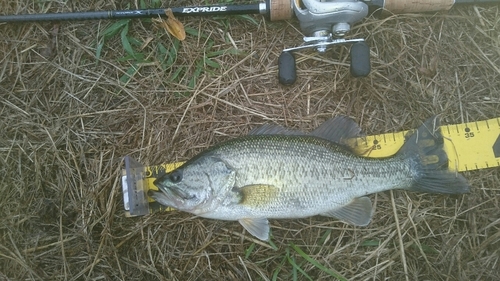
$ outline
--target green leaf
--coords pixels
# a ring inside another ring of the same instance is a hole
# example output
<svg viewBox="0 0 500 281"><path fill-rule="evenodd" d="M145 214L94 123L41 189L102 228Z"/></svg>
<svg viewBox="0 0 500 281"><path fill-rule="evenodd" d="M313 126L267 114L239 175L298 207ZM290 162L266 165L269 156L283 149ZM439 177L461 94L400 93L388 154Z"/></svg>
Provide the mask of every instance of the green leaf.
<svg viewBox="0 0 500 281"><path fill-rule="evenodd" d="M131 19L122 19L124 20L120 20L114 23L102 32L102 37L103 35L104 39L107 39L115 35L125 26L127 26L130 20Z"/></svg>
<svg viewBox="0 0 500 281"><path fill-rule="evenodd" d="M98 44L96 48L96 55L95 55L98 62L101 56L102 49L104 45L104 40L103 40L99 43Z"/></svg>
<svg viewBox="0 0 500 281"><path fill-rule="evenodd" d="M255 18L249 15L236 15L236 17L241 18L245 20L258 26L259 24L255 19Z"/></svg>
<svg viewBox="0 0 500 281"><path fill-rule="evenodd" d="M135 58L135 53L131 45L127 36L128 30L128 25L122 29L122 30L120 35L122 43L122 45L125 51L130 55Z"/></svg>
<svg viewBox="0 0 500 281"><path fill-rule="evenodd" d="M178 41L174 41L173 48L170 49L166 64L167 64L167 68L168 67L172 66L175 62L177 58L177 51L179 48L179 44L181 43L177 40Z"/></svg>
<svg viewBox="0 0 500 281"><path fill-rule="evenodd" d="M419 248L420 245L421 250L426 253L439 254L439 251L434 248L424 244L417 245L413 244L412 247Z"/></svg>
<svg viewBox="0 0 500 281"><path fill-rule="evenodd" d="M287 247L286 252L287 250L287 256L286 254L287 260L292 266L293 271L292 272L293 276L293 280L297 280L297 271L301 273L303 275L308 279L312 281L313 279L302 269L298 266L293 258L294 257L291 257L289 253L289 249Z"/></svg>
<svg viewBox="0 0 500 281"><path fill-rule="evenodd" d="M126 37L130 40L129 41L131 44L139 47L143 45L144 42L141 41L133 37L128 36Z"/></svg>
<svg viewBox="0 0 500 281"><path fill-rule="evenodd" d="M243 52L242 50L234 49L236 48L233 48L226 50L225 54L229 54L236 55L242 54Z"/></svg>
<svg viewBox="0 0 500 281"><path fill-rule="evenodd" d="M201 73L203 69L199 66L198 66L195 71L192 78L189 81L188 86L190 89L194 89L196 85L197 80Z"/></svg>
<svg viewBox="0 0 500 281"><path fill-rule="evenodd" d="M282 260L279 266L273 271L272 280L274 281L278 280L278 275L280 271L281 271L283 266L285 262L286 260L287 262L287 256L285 255Z"/></svg>
<svg viewBox="0 0 500 281"><path fill-rule="evenodd" d="M210 52L206 54L206 57L210 57L209 58L218 56L223 54L227 51L223 50L219 50L219 51Z"/></svg>
<svg viewBox="0 0 500 281"><path fill-rule="evenodd" d="M249 259L248 258L254 249L256 244L254 243L252 243L249 248L248 247L245 251L245 259Z"/></svg>
<svg viewBox="0 0 500 281"><path fill-rule="evenodd" d="M185 27L185 30L186 34L192 35L194 36L198 36L199 34L198 30L196 29L191 28L189 27Z"/></svg>
<svg viewBox="0 0 500 281"><path fill-rule="evenodd" d="M170 77L170 81L176 81L176 80L181 73L183 72L184 68L185 67L179 67Z"/></svg>
<svg viewBox="0 0 500 281"><path fill-rule="evenodd" d="M322 245L324 244L326 240L332 232L332 229L327 229L327 231L325 231L325 232L322 236L318 243L318 245Z"/></svg>
<svg viewBox="0 0 500 281"><path fill-rule="evenodd" d="M159 43L158 43L157 47L158 51L162 56L166 56L168 51L166 47L163 44Z"/></svg>
<svg viewBox="0 0 500 281"><path fill-rule="evenodd" d="M216 68L220 68L220 64L218 64L218 63L211 60L207 58L204 59L205 64L211 67Z"/></svg>
<svg viewBox="0 0 500 281"><path fill-rule="evenodd" d="M338 279L342 281L347 281L347 279L339 274L339 273L332 271L334 270L329 269L322 265L317 261L306 254L299 248L293 244L289 244L299 255L305 259L310 263L319 269L323 271L333 277Z"/></svg>
<svg viewBox="0 0 500 281"><path fill-rule="evenodd" d="M278 250L278 248L272 240L269 240L268 242L269 244L273 249L273 250L277 251L275 250ZM270 235L271 237L271 232Z"/></svg>
<svg viewBox="0 0 500 281"><path fill-rule="evenodd" d="M158 8L162 5L162 1L160 0L152 0L152 5L154 8Z"/></svg>
<svg viewBox="0 0 500 281"><path fill-rule="evenodd" d="M138 68L136 64L134 64L128 68L125 74L120 77L119 81L125 84L126 83L137 73L138 69Z"/></svg>
<svg viewBox="0 0 500 281"><path fill-rule="evenodd" d="M371 247L375 247L380 245L380 241L378 240L366 240L361 243L361 246Z"/></svg>

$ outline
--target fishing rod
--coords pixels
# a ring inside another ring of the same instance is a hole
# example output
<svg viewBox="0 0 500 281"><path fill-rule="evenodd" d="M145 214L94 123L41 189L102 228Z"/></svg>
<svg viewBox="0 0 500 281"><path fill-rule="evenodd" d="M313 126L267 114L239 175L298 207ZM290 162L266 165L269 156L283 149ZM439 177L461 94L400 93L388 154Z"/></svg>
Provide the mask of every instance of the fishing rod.
<svg viewBox="0 0 500 281"><path fill-rule="evenodd" d="M293 53L305 49L313 48L323 54L328 48L336 45L347 44L351 45L350 52L350 72L353 77L365 77L371 72L369 47L363 38L345 39L348 33L353 25L371 14L380 15L445 11L457 5L485 4L500 4L500 0L427 0L423 1L407 0L265 0L265 2L259 2L248 4L222 4L176 7L169 8L174 16L204 16L227 15L258 14L265 15L270 21L286 20L292 18L294 13L298 20L302 31L305 35L303 45L296 47L284 49L278 59L278 74L279 82L286 85L293 84L296 80L296 62ZM131 19L140 18L167 17L166 8L156 9L92 11L57 13L6 15L0 15L0 23L17 23L55 21L72 21L114 19Z"/></svg>
<svg viewBox="0 0 500 281"><path fill-rule="evenodd" d="M71 12L61 13L35 14L5 15L0 15L0 23L29 22L56 21L75 21L88 20L111 19L130 19L160 17L167 17L164 8L159 8L155 9L121 10L97 11ZM186 6L188 7L176 7L170 8L175 16L199 16L255 14L269 14L266 3L256 3L254 4L232 5Z"/></svg>

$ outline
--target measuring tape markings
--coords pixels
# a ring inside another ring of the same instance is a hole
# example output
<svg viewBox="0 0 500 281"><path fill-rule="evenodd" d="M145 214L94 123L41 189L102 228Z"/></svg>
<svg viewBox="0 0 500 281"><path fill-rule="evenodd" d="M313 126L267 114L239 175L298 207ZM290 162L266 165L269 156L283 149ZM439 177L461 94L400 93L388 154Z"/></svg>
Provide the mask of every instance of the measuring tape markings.
<svg viewBox="0 0 500 281"><path fill-rule="evenodd" d="M449 160L449 169L461 172L496 167L500 166L500 118L496 118L487 120L459 124L443 125L439 128L444 140L444 148ZM373 158L378 158L389 157L397 153L404 143L406 134L414 132L414 130L374 135L353 139L348 141L348 145L352 147L354 152L362 156ZM169 172L182 165L185 162L175 162L166 164L144 167L143 185L146 191L150 189L155 190L159 190L153 183L157 176L165 172ZM172 210L174 209L162 206L148 197L149 205L149 212L155 212L159 210Z"/></svg>
<svg viewBox="0 0 500 281"><path fill-rule="evenodd" d="M500 117L488 120L458 124L444 125L440 127L441 133L445 141L444 145L444 149L449 159L449 165L450 169L461 172L500 166ZM358 155L374 158L380 158L389 157L397 153L404 143L406 134L414 132L412 130L366 136L348 141L348 143ZM178 162L146 167L148 177L154 177L163 171L168 172L182 165L185 162Z"/></svg>
<svg viewBox="0 0 500 281"><path fill-rule="evenodd" d="M449 169L461 172L500 166L500 118L459 124L441 126L440 130L444 140L444 148L449 160ZM364 156L377 158L382 157L389 157L398 152L405 140L405 136L414 131L403 131L399 132L368 136L350 141L349 144L357 154Z"/></svg>
<svg viewBox="0 0 500 281"><path fill-rule="evenodd" d="M452 159L458 163L458 171L468 171L487 168L496 167L500 166L500 118L493 119L446 126L446 130L441 130L449 133L448 136L452 141L453 151L451 146L445 146L445 150L450 160L450 165ZM456 129L454 132L452 128Z"/></svg>

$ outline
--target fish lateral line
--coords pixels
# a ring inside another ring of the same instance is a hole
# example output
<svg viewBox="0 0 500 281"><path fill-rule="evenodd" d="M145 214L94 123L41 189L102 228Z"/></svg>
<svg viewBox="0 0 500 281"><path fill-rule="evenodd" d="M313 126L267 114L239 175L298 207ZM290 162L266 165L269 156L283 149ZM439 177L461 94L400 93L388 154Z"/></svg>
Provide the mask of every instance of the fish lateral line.
<svg viewBox="0 0 500 281"><path fill-rule="evenodd" d="M500 118L463 124L440 126L438 118L432 117L425 122L418 129L393 133L369 136L362 135L361 130L357 128L352 130L350 134L341 134L333 137L329 137L326 129L315 133L305 133L298 131L289 130L283 127L268 126L264 132L257 133L255 137L266 134L271 135L279 131L299 139L301 135L311 137L310 141L315 142L314 138L326 139L363 158L399 158L410 157L413 167L418 172L411 176L412 185L403 189L420 192L459 194L469 192L469 186L466 180L457 172L465 170L496 167L500 165L498 158L500 138ZM353 225L363 226L370 223L372 212L370 198L363 196L371 193L367 192L360 197L354 197L351 202L346 203L342 206L319 214L333 217ZM253 208L274 201L281 189L266 183L262 184L248 184L239 189L233 188L228 189L236 195L233 196L239 204ZM269 225L268 218L258 216L254 218L244 217L238 220L249 233L262 240L268 239ZM144 167L145 172L142 178L145 191L158 189L152 183L156 177L160 177L162 172L168 173L174 169L173 165L166 164L156 166ZM347 168L344 173L344 181L354 181L361 170ZM475 151L480 151L485 157L484 165L481 161L471 159ZM196 156L187 162L181 162L185 165L193 163ZM365 171L367 174L381 172L377 169L369 171ZM151 208L152 203L149 197L150 213L156 211ZM280 219L270 215L269 218ZM331 201L338 206L339 202ZM193 196L186 196L187 200ZM121 182L126 186L125 180ZM174 165L179 166L179 162Z"/></svg>

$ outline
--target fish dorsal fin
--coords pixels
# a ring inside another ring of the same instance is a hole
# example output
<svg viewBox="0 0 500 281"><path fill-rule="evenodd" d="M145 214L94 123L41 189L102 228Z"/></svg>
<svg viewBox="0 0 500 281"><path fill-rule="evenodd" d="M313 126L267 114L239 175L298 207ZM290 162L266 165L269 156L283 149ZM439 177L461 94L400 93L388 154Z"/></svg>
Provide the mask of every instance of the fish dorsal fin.
<svg viewBox="0 0 500 281"><path fill-rule="evenodd" d="M362 135L361 129L357 123L352 119L346 116L341 115L327 120L309 134L315 136L334 142L338 144L342 144L346 145L346 140L349 139L358 137Z"/></svg>
<svg viewBox="0 0 500 281"><path fill-rule="evenodd" d="M371 220L372 214L372 207L371 200L367 197L360 197L352 200L349 204L322 214L321 215L327 216L334 217L352 225L359 226L364 226L368 225Z"/></svg>
<svg viewBox="0 0 500 281"><path fill-rule="evenodd" d="M272 185L260 184L254 184L252 185L248 185L241 188L237 191L240 193L240 200L239 204L256 207L261 207L266 205L276 198L278 194L278 188Z"/></svg>
<svg viewBox="0 0 500 281"><path fill-rule="evenodd" d="M249 132L249 135L305 135L305 133L301 132L301 131L289 129L279 125L271 124L265 124L261 126L256 128L255 128Z"/></svg>
<svg viewBox="0 0 500 281"><path fill-rule="evenodd" d="M269 239L269 233L270 229L269 224L267 218L244 218L239 220L239 223L251 234L259 239L264 241L268 241Z"/></svg>

